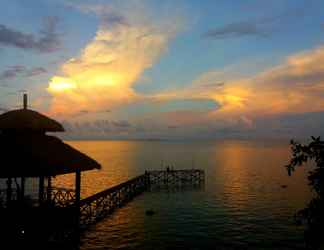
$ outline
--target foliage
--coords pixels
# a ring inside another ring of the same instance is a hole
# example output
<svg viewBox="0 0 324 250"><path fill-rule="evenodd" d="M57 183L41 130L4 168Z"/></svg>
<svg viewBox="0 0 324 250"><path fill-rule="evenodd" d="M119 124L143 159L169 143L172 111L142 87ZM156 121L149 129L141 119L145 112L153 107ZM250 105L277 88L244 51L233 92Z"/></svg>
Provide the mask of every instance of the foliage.
<svg viewBox="0 0 324 250"><path fill-rule="evenodd" d="M323 244L323 236L324 214L324 141L321 141L320 137L312 137L312 141L307 145L301 144L291 140L292 157L290 163L286 167L290 176L296 167L302 165L310 160L315 162L315 168L309 172L308 181L309 179L309 184L317 195L309 203L307 207L296 213L296 221L303 224L305 227L305 240L306 244L309 249L319 249Z"/></svg>

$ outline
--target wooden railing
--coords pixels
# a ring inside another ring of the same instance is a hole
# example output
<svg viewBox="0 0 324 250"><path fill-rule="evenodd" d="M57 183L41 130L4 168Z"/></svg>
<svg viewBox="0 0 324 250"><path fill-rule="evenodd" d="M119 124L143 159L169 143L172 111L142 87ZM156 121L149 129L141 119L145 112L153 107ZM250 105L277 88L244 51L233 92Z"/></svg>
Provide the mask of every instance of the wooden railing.
<svg viewBox="0 0 324 250"><path fill-rule="evenodd" d="M6 207L7 203L7 190L5 189L0 189L0 207ZM11 191L11 199L9 200L16 201L18 198L18 190L13 188Z"/></svg>
<svg viewBox="0 0 324 250"><path fill-rule="evenodd" d="M148 179L148 175L144 174L113 187L81 200L80 203L80 224L82 228L90 224L92 224L109 214L113 212L116 208L120 207L135 197L143 192L147 189L149 184Z"/></svg>
<svg viewBox="0 0 324 250"><path fill-rule="evenodd" d="M205 174L203 170L197 169L189 169L185 170L155 170L147 172L149 176L150 184L151 182L152 187L180 187L189 186L191 187L200 186L205 183L204 182L205 178Z"/></svg>
<svg viewBox="0 0 324 250"><path fill-rule="evenodd" d="M74 204L75 202L75 191L76 190L72 189L57 187L52 187L51 190L51 192L47 193L46 191L44 194L44 200L49 200L57 206L62 207L66 207ZM50 193L50 197L46 197L49 195Z"/></svg>
<svg viewBox="0 0 324 250"><path fill-rule="evenodd" d="M200 186L204 183L205 175L203 170L195 169L189 170L170 170L148 171L144 174L129 180L116 186L95 194L80 201L80 226L84 228L94 223L112 213L115 209L124 205L138 195L151 188L163 186L167 185L180 187L193 186Z"/></svg>

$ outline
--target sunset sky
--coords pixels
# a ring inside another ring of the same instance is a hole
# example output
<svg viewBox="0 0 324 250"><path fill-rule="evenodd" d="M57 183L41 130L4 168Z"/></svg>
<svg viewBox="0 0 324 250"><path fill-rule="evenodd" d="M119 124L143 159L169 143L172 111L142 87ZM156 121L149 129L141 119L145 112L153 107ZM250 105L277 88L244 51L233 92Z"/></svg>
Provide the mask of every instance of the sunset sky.
<svg viewBox="0 0 324 250"><path fill-rule="evenodd" d="M21 93L27 91L31 108L47 114L63 122L69 138L162 138L168 139L191 138L197 139L226 138L287 138L324 135L324 2L320 0L180 0L149 1L131 0L124 1L86 0L2 0L0 20L0 112L21 107Z"/></svg>

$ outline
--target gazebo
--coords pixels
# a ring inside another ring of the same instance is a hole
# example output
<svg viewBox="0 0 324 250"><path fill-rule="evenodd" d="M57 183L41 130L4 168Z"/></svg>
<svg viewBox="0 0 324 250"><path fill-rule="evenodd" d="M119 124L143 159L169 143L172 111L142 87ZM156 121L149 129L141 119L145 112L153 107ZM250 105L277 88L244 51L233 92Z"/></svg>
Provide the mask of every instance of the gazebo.
<svg viewBox="0 0 324 250"><path fill-rule="evenodd" d="M63 132L64 129L60 123L35 111L28 109L27 104L27 95L24 93L24 105L22 109L15 110L4 113L0 115L0 157L1 162L0 173L0 179L6 179L5 189L0 192L0 207L1 211L16 209L17 206L22 207L41 207L50 204L56 206L53 197L52 178L59 175L75 173L75 194L70 205L79 209L81 186L81 172L96 169L102 168L96 161L65 143L57 137L47 135L46 132ZM38 179L38 198L32 202L27 202L28 200L25 194L26 178L34 178Z"/></svg>

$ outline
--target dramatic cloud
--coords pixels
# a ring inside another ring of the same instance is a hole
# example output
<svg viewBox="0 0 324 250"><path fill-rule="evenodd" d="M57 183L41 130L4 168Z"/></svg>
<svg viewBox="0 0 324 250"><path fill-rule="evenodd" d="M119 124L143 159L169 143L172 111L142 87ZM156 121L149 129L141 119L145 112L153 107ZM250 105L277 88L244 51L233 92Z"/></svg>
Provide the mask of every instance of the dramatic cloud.
<svg viewBox="0 0 324 250"><path fill-rule="evenodd" d="M30 77L37 76L48 72L47 71L45 68L41 67L36 67L34 68L33 68L27 72L26 71L26 76Z"/></svg>
<svg viewBox="0 0 324 250"><path fill-rule="evenodd" d="M235 135L250 135L255 134L264 135L286 133L286 134L299 133L304 124L295 120L306 114L320 115L324 110L324 46L306 52L289 56L276 66L260 70L261 66L257 66L255 70L247 69L248 62L244 61L245 68L239 73L233 68L206 72L181 89L176 88L153 94L142 94L136 91L134 87L145 71L154 65L167 48L170 40L176 32L177 21L169 19L171 26L155 17L150 17L137 0L135 4L122 9L117 5L104 5L78 6L79 10L88 13L94 13L99 17L100 23L95 36L76 57L67 61L60 67L60 71L50 79L47 90L52 96L49 112L59 118L69 120L64 123L68 129L67 135L95 138L115 137L136 138L154 138L187 137L208 138ZM242 36L265 36L271 33L283 17L275 17L249 22L233 23L211 31L205 36L219 38ZM294 121L298 123L298 129L293 128ZM249 74L242 72L247 70Z"/></svg>
<svg viewBox="0 0 324 250"><path fill-rule="evenodd" d="M231 23L219 28L212 29L208 31L203 35L208 38L219 39L232 38L237 37L248 36L252 36L265 37L269 35L271 30L271 28L269 27L267 22L260 23L253 21L243 21L241 22Z"/></svg>
<svg viewBox="0 0 324 250"><path fill-rule="evenodd" d="M8 67L8 69L3 71L0 75L0 80L5 80L15 78L20 74L24 72L25 72L26 68L24 66L20 65L16 65Z"/></svg>
<svg viewBox="0 0 324 250"><path fill-rule="evenodd" d="M143 11L143 6L136 0L136 5L132 5L132 8L119 8L113 5L105 6L83 6L79 7L83 11L95 13L100 17L101 23L94 39L84 48L79 57L71 59L61 66L61 73L53 77L49 83L48 90L53 96L51 111L52 114L68 116L77 113L81 110L87 110L94 112L99 110L110 109L119 105L131 102L142 97L134 91L133 86L146 69L150 68L166 50L169 41L175 33L175 22L170 26L157 19L152 19L147 16L147 11Z"/></svg>
<svg viewBox="0 0 324 250"><path fill-rule="evenodd" d="M0 46L5 46L18 48L26 50L32 50L44 53L47 53L55 51L59 49L61 44L59 35L56 31L56 28L59 21L57 17L46 17L43 22L43 27L39 34L39 38L37 40L33 34L24 33L20 31L10 28L4 25L0 24Z"/></svg>
<svg viewBox="0 0 324 250"><path fill-rule="evenodd" d="M307 13L307 6L303 6L293 9L287 10L280 14L247 20L245 20L234 22L215 28L209 30L203 34L204 37L214 39L224 39L231 38L252 36L253 37L260 37L262 38L270 36L274 32L282 29L283 24L284 24L291 20L298 20Z"/></svg>
<svg viewBox="0 0 324 250"><path fill-rule="evenodd" d="M232 84L219 95L215 95L221 100L227 94L231 93L235 94L240 101L241 106L239 110L255 115L277 114L290 113L299 113L324 111L324 76L323 72L324 68L324 46L319 48L288 57L283 64L261 73L250 79L246 79Z"/></svg>
<svg viewBox="0 0 324 250"><path fill-rule="evenodd" d="M18 77L32 77L37 76L48 72L47 71L45 68L41 67L36 67L29 69L22 65L13 65L15 66L10 66L0 74L0 80L9 80Z"/></svg>
<svg viewBox="0 0 324 250"><path fill-rule="evenodd" d="M309 135L313 133L320 134L320 127L324 122L324 47L320 47L297 54L288 57L278 65L248 77L232 72L235 68L207 72L197 78L185 89L175 89L152 95L141 96L141 100L145 105L150 107L145 113L128 113L128 120L95 121L71 122L67 123L70 129L67 136L89 138L191 138L234 137L253 137L257 136L282 137L290 138L296 136ZM79 109L78 114L87 115L91 113L91 109ZM74 82L66 83L66 87L73 91L77 87ZM138 100L134 97L128 97L131 105L139 105ZM105 110L107 106L98 105L87 105L91 107L102 107L97 112ZM203 108L195 109L194 103L205 103ZM112 103L104 101L104 104L110 107ZM133 85L126 85L128 89ZM186 109L182 109L184 102ZM71 105L67 108L74 109Z"/></svg>
<svg viewBox="0 0 324 250"><path fill-rule="evenodd" d="M309 113L317 114L324 111L324 47L318 48L288 57L283 63L251 77L232 79L233 74L225 69L226 74L228 74L228 81L224 82L219 82L221 76L221 81L226 80L226 76L220 71L215 71L207 72L195 80L190 87L180 90L175 89L167 92L155 95L152 99L161 102L171 102L175 100L187 98L199 100L209 100L215 102L215 108L202 112L176 111L153 114L150 114L151 122L170 126L183 127L184 126L193 133L222 134L232 134L236 131L244 132L245 131L257 133L264 126L270 131L271 127L264 124L271 124L271 121L277 121L273 124L281 124L277 120L285 120L284 117L299 117ZM293 119L289 119L290 125L293 126ZM272 126L273 129L281 127L279 126ZM142 118L137 118L138 122Z"/></svg>
<svg viewBox="0 0 324 250"><path fill-rule="evenodd" d="M242 137L261 136L298 136L306 133L310 134L314 131L319 132L318 126L312 124L311 120L317 120L316 124L324 124L324 118L321 118L324 111L324 46L315 49L294 55L287 58L279 65L266 70L253 76L241 78L229 70L207 72L192 82L191 86L184 89L175 89L154 95L146 96L145 102L152 108L147 112L142 113L130 114L128 122L111 122L110 125L115 125L113 129L106 127L105 132L94 125L82 126L82 135L86 135L86 128L91 128L91 135L94 136L99 130L101 135L108 137L114 136L112 131L123 136L142 138L170 138L197 137L201 138L238 136ZM197 102L206 104L205 108L195 110L192 105ZM187 111L183 109L179 103L186 102ZM163 107L173 107L170 110Z"/></svg>
<svg viewBox="0 0 324 250"><path fill-rule="evenodd" d="M69 138L107 138L124 136L128 136L135 133L138 129L132 126L128 121L122 120L96 120L92 121L78 122L64 121L62 122L64 127L66 130L66 137Z"/></svg>
<svg viewBox="0 0 324 250"><path fill-rule="evenodd" d="M254 116L260 116L270 114L297 113L324 111L324 47L320 47L309 51L290 56L280 65L267 70L252 77L234 80L227 82L222 86L216 90L212 87L203 89L197 80L192 86L191 90L187 90L187 95L210 97L222 106L216 112L241 113L247 113ZM209 72L204 75L211 77L208 81L212 82L213 80L217 83L218 79L213 77L217 77L217 72ZM201 89L199 95L195 94L197 88ZM201 79L206 77L202 76Z"/></svg>

